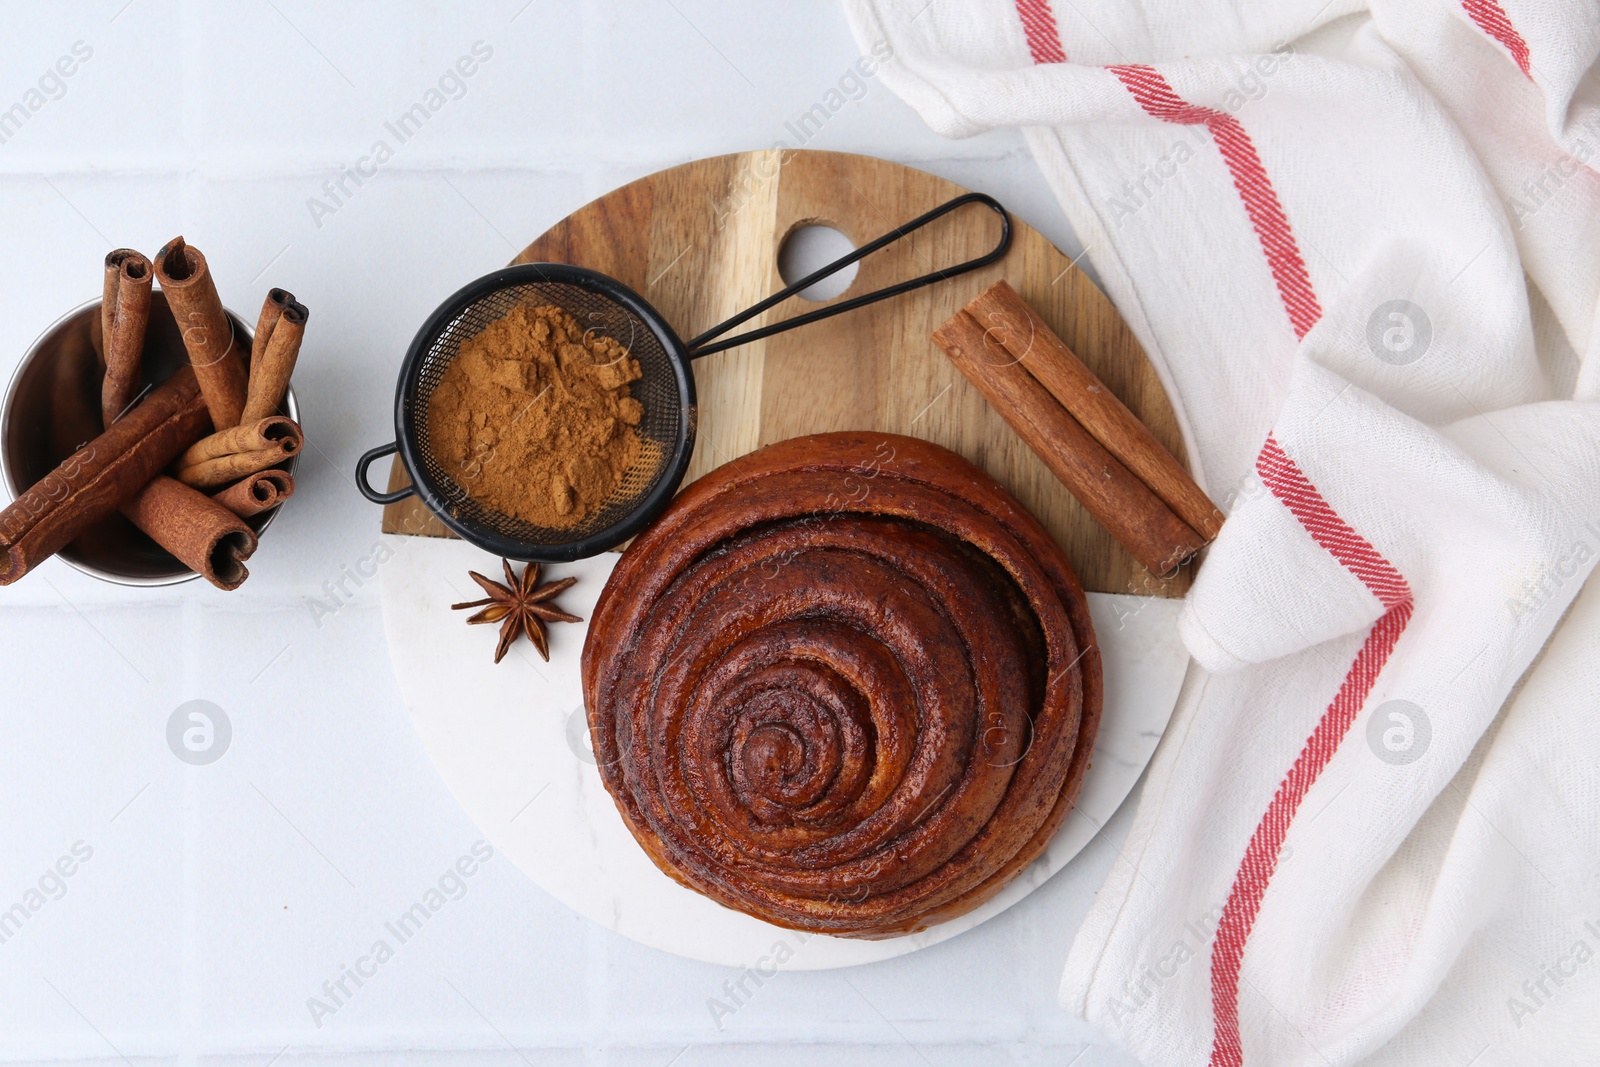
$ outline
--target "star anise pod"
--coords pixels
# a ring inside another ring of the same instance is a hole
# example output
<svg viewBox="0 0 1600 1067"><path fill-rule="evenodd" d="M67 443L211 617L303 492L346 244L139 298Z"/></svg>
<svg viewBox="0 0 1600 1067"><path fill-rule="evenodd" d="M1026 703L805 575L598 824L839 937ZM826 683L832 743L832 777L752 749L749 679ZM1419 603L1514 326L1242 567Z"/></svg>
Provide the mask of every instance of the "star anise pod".
<svg viewBox="0 0 1600 1067"><path fill-rule="evenodd" d="M529 563L520 578L515 575L508 560L502 560L507 583L501 584L473 571L468 574L489 596L485 599L452 605L452 610L483 608L467 619L468 624L502 623L494 662L499 663L519 634L526 633L544 660L549 661L548 637L545 628L545 622L580 622L580 618L560 610L548 601L577 582L574 576L539 586L540 563Z"/></svg>

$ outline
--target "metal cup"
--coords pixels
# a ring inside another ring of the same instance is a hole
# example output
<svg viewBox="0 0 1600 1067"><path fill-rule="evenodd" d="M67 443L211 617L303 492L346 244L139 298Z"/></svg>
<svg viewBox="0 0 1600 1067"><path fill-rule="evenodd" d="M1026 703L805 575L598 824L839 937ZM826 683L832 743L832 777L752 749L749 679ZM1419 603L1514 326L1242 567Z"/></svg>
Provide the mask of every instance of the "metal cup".
<svg viewBox="0 0 1600 1067"><path fill-rule="evenodd" d="M0 474L11 501L55 468L59 463L101 432L101 385L104 367L96 350L102 301L97 299L75 308L49 327L30 348L13 374L0 409ZM117 512L88 530L57 555L82 573L113 583L131 586L160 586L180 583L199 577ZM187 360L181 333L160 290L153 293L142 363L145 387L161 382ZM239 345L248 353L253 331L231 311L227 313ZM245 520L259 536L271 523L279 508ZM298 406L291 388L281 406L281 413L298 422ZM292 473L299 459L296 455L281 466Z"/></svg>

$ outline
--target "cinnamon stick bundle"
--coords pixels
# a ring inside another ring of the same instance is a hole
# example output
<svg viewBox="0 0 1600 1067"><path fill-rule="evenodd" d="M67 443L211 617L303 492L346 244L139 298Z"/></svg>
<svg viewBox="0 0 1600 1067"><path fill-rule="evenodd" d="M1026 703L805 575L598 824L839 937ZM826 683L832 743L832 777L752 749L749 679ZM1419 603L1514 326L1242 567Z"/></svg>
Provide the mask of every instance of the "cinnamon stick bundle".
<svg viewBox="0 0 1600 1067"><path fill-rule="evenodd" d="M297 453L303 442L303 434L297 423L287 417L274 416L248 422L210 435L197 442L182 454L174 465L180 469L233 454L281 447L286 458Z"/></svg>
<svg viewBox="0 0 1600 1067"><path fill-rule="evenodd" d="M243 519L247 519L278 506L289 498L294 492L294 481L288 471L268 469L251 476L211 495L212 499Z"/></svg>
<svg viewBox="0 0 1600 1067"><path fill-rule="evenodd" d="M1045 324L1005 281L990 287L933 332L935 342L1094 517L1151 573L1164 576L1189 559L1215 536L1223 518L1174 458Z"/></svg>
<svg viewBox="0 0 1600 1067"><path fill-rule="evenodd" d="M1095 439L1110 451L1207 542L1216 538L1225 517L1172 454L1166 450L1137 416L1127 408L1069 348L1007 282L1002 280L978 295L967 306L967 312L980 323L1023 323L1030 343L1019 361Z"/></svg>
<svg viewBox="0 0 1600 1067"><path fill-rule="evenodd" d="M257 450L231 453L205 460L190 466L176 468L174 476L179 482L197 489L214 489L281 464L292 454L280 440L270 447Z"/></svg>
<svg viewBox="0 0 1600 1067"><path fill-rule="evenodd" d="M130 407L136 397L141 379L143 345L150 315L153 269L150 260L136 250L121 247L108 254L104 262L103 300L101 310L102 341L106 370L102 385L102 406L103 424L108 427Z"/></svg>
<svg viewBox="0 0 1600 1067"><path fill-rule="evenodd" d="M237 589L249 575L243 563L258 547L257 535L237 515L202 493L165 476L158 476L120 507L125 516L177 559L221 590Z"/></svg>
<svg viewBox="0 0 1600 1067"><path fill-rule="evenodd" d="M191 247L179 235L159 252L154 263L155 273L180 328L191 366L197 377L215 428L223 431L240 423L247 393L247 371L203 253Z"/></svg>
<svg viewBox="0 0 1600 1067"><path fill-rule="evenodd" d="M275 414L283 400L296 364L309 311L285 290L274 288L269 293L262 310L253 343L246 402L241 421L250 422Z"/></svg>
<svg viewBox="0 0 1600 1067"><path fill-rule="evenodd" d="M188 447L210 430L210 419L195 374L185 366L94 439L65 460L0 513L0 586L12 583L118 509Z"/></svg>

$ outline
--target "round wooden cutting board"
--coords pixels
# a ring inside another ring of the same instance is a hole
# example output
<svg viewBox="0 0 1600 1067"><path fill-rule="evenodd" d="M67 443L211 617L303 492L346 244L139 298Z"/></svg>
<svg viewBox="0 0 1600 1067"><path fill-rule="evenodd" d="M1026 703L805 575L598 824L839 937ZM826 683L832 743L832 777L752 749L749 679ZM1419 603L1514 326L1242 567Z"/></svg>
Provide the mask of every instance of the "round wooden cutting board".
<svg viewBox="0 0 1600 1067"><path fill-rule="evenodd" d="M1155 580L1097 524L933 344L931 331L991 283L1004 277L1177 457L1185 457L1178 420L1150 363L1115 310L1088 278L1037 232L1016 220L1008 256L991 267L698 361L699 436L685 484L728 460L772 442L822 430L873 429L921 437L952 448L986 469L1040 518L1065 549L1087 590L1106 675L1103 717L1082 791L1064 825L1038 859L982 907L928 930L880 942L800 935L724 908L663 875L630 836L600 778L589 744L578 669L587 624L551 626L547 663L524 640L492 666L493 628L467 627L448 605L480 596L465 572L498 572L498 561L452 536L414 498L384 509L387 556L380 572L384 620L395 673L422 743L449 788L489 841L541 887L575 910L639 942L688 957L741 968L778 957L790 969L838 967L886 959L940 942L1001 913L1050 880L1098 833L1136 784L1171 714L1189 661L1175 627L1189 572ZM529 245L516 262L560 261L606 272L644 295L684 337L695 335L783 287L777 258L785 240L801 226L823 222L859 246L966 190L931 175L886 161L834 152L747 152L690 163L638 180L583 207ZM863 261L842 299L981 255L994 245L1000 224L991 211L968 206ZM611 553L550 569L550 578L577 577L560 606L587 618L618 557ZM819 305L795 296L745 327L774 322ZM1100 874L1087 871L1070 892L1092 893ZM389 488L405 485L406 473L396 464Z"/></svg>

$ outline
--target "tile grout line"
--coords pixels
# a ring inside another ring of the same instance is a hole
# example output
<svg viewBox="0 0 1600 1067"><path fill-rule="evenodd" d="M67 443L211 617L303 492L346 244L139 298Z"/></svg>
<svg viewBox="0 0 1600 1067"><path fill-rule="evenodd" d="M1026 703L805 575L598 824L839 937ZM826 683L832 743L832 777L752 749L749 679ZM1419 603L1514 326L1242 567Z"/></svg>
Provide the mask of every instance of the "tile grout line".
<svg viewBox="0 0 1600 1067"><path fill-rule="evenodd" d="M193 774L181 773L182 837L180 916L181 942L179 968L178 1025L180 1050L193 1049L195 1037L200 1033L197 964L198 953L197 906L199 898L197 850L203 837L198 822L197 778ZM184 650L178 682L181 696L190 689L190 679L198 676L198 638L201 627L192 598L185 598L181 608L180 631L184 636ZM188 1052L180 1051L178 1062L186 1066L196 1062Z"/></svg>
<svg viewBox="0 0 1600 1067"><path fill-rule="evenodd" d="M612 1031L609 973L613 951L611 940L616 935L610 931L598 929L599 925L591 923L585 941L587 1008L591 1034L603 1034ZM586 124L590 124L593 101L600 99L602 73L595 59L591 45L604 37L595 5L585 3L580 24L582 62L580 75L585 89L583 96L585 113L582 117ZM606 1067L617 1059L602 1041L594 1040L592 1046L585 1040L581 1055L585 1067ZM593 199L589 186L593 179L587 172L580 177L580 196L586 203Z"/></svg>
<svg viewBox="0 0 1600 1067"><path fill-rule="evenodd" d="M197 851L203 837L198 815L197 778L192 773L181 774L182 832L181 946L180 950L178 1004L179 1064L188 1067L199 1062L191 1051L202 1034L198 967L198 905L200 894ZM200 26L202 14L194 0L180 0L180 134L186 155L199 145L202 122L199 66L204 55ZM200 674L198 638L203 627L193 597L182 599L180 627L185 636L181 673L177 676L178 697L186 699L192 683ZM185 170L178 182L178 233L189 231L198 179L193 170Z"/></svg>
<svg viewBox="0 0 1600 1067"><path fill-rule="evenodd" d="M325 174L349 163L348 159L309 155L298 158L280 155L242 160L237 152L203 157L168 155L138 165L108 164L88 158L35 155L41 165L0 167L0 178L57 177L78 176L109 179L195 175L208 179L234 180L299 178ZM586 176L605 169L638 171L640 176L684 162L680 153L665 151L630 154L621 144L599 156L556 155L535 165L517 153L465 155L462 151L414 155L409 159L384 164L383 172L428 176L477 172L535 173ZM919 170L936 165L994 165L1018 162L1024 153L1009 151L984 151L971 153L921 154L917 156Z"/></svg>

